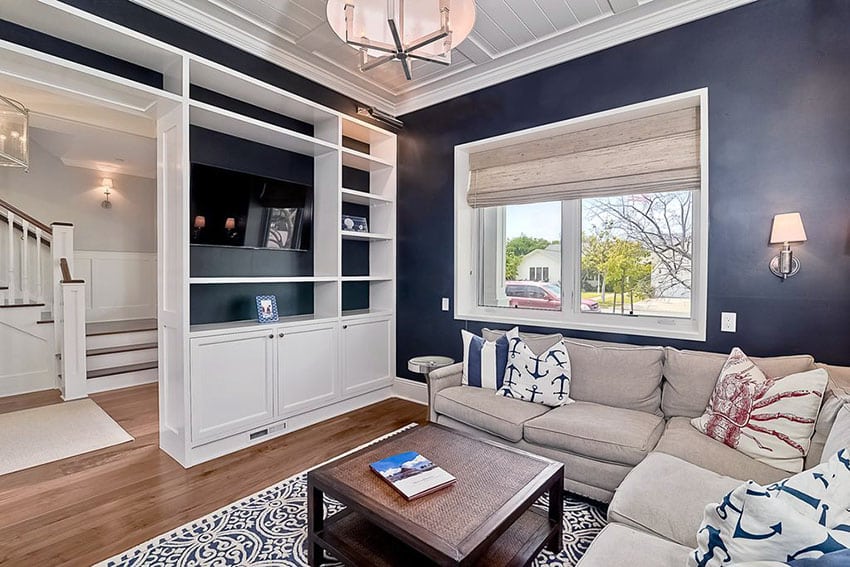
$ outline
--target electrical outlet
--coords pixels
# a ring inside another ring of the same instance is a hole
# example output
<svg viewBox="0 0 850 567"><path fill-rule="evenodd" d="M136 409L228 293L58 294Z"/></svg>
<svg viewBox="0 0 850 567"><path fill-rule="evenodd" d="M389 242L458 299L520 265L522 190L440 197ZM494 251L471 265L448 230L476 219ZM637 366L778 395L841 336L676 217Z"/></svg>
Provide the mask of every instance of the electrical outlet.
<svg viewBox="0 0 850 567"><path fill-rule="evenodd" d="M449 297L443 297L441 301L441 307L442 311L449 311L450 307Z"/></svg>
<svg viewBox="0 0 850 567"><path fill-rule="evenodd" d="M733 312L721 312L721 332L728 332L732 333L736 332L737 313Z"/></svg>

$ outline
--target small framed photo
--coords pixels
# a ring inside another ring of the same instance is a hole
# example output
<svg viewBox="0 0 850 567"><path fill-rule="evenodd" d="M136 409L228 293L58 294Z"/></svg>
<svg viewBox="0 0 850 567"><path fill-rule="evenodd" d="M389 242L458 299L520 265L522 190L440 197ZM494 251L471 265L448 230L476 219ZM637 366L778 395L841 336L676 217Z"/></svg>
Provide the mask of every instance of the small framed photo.
<svg viewBox="0 0 850 567"><path fill-rule="evenodd" d="M276 303L276 296L272 295L262 295L260 296L256 296L257 315L259 323L267 323L276 322L279 320L277 304Z"/></svg>
<svg viewBox="0 0 850 567"><path fill-rule="evenodd" d="M343 215L341 226L342 230L358 232L368 232L368 226L367 219L363 217L347 215Z"/></svg>

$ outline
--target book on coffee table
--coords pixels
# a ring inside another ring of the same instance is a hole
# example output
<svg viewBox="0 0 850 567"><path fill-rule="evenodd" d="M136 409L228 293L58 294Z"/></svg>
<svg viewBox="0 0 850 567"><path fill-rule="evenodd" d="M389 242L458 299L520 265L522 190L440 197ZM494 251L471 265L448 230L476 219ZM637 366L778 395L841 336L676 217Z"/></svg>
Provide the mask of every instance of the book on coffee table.
<svg viewBox="0 0 850 567"><path fill-rule="evenodd" d="M429 494L456 482L456 478L421 455L416 452L404 452L370 464L371 469L379 475L404 496L408 501Z"/></svg>

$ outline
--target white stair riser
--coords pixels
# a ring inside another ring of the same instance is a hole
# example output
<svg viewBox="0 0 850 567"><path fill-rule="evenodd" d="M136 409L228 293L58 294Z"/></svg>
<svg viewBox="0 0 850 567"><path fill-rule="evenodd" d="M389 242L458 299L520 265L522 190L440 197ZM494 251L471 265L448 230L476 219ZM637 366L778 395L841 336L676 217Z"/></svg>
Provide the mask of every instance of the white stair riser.
<svg viewBox="0 0 850 567"><path fill-rule="evenodd" d="M134 345L146 343L155 343L158 341L156 329L148 331L137 331L104 335L87 336L86 341L86 346L87 350L120 346Z"/></svg>
<svg viewBox="0 0 850 567"><path fill-rule="evenodd" d="M89 394L144 384L153 383L158 380L158 369L145 370L95 378L87 379L87 389Z"/></svg>
<svg viewBox="0 0 850 567"><path fill-rule="evenodd" d="M157 361L157 348L139 350L90 356L87 356L86 363L87 371L96 370L105 368L109 368L145 362Z"/></svg>

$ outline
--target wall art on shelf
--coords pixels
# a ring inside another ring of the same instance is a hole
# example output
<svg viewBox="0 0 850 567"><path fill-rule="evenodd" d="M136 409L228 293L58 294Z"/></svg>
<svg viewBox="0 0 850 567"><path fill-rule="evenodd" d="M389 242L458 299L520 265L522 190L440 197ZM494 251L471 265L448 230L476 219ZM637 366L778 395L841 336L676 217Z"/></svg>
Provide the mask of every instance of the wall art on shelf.
<svg viewBox="0 0 850 567"><path fill-rule="evenodd" d="M361 232L369 232L368 227L367 219L363 217L347 215L343 215L342 218L341 228L346 231Z"/></svg>
<svg viewBox="0 0 850 567"><path fill-rule="evenodd" d="M276 296L272 295L262 295L256 297L258 323L267 323L276 322L279 320L277 304L276 303Z"/></svg>

